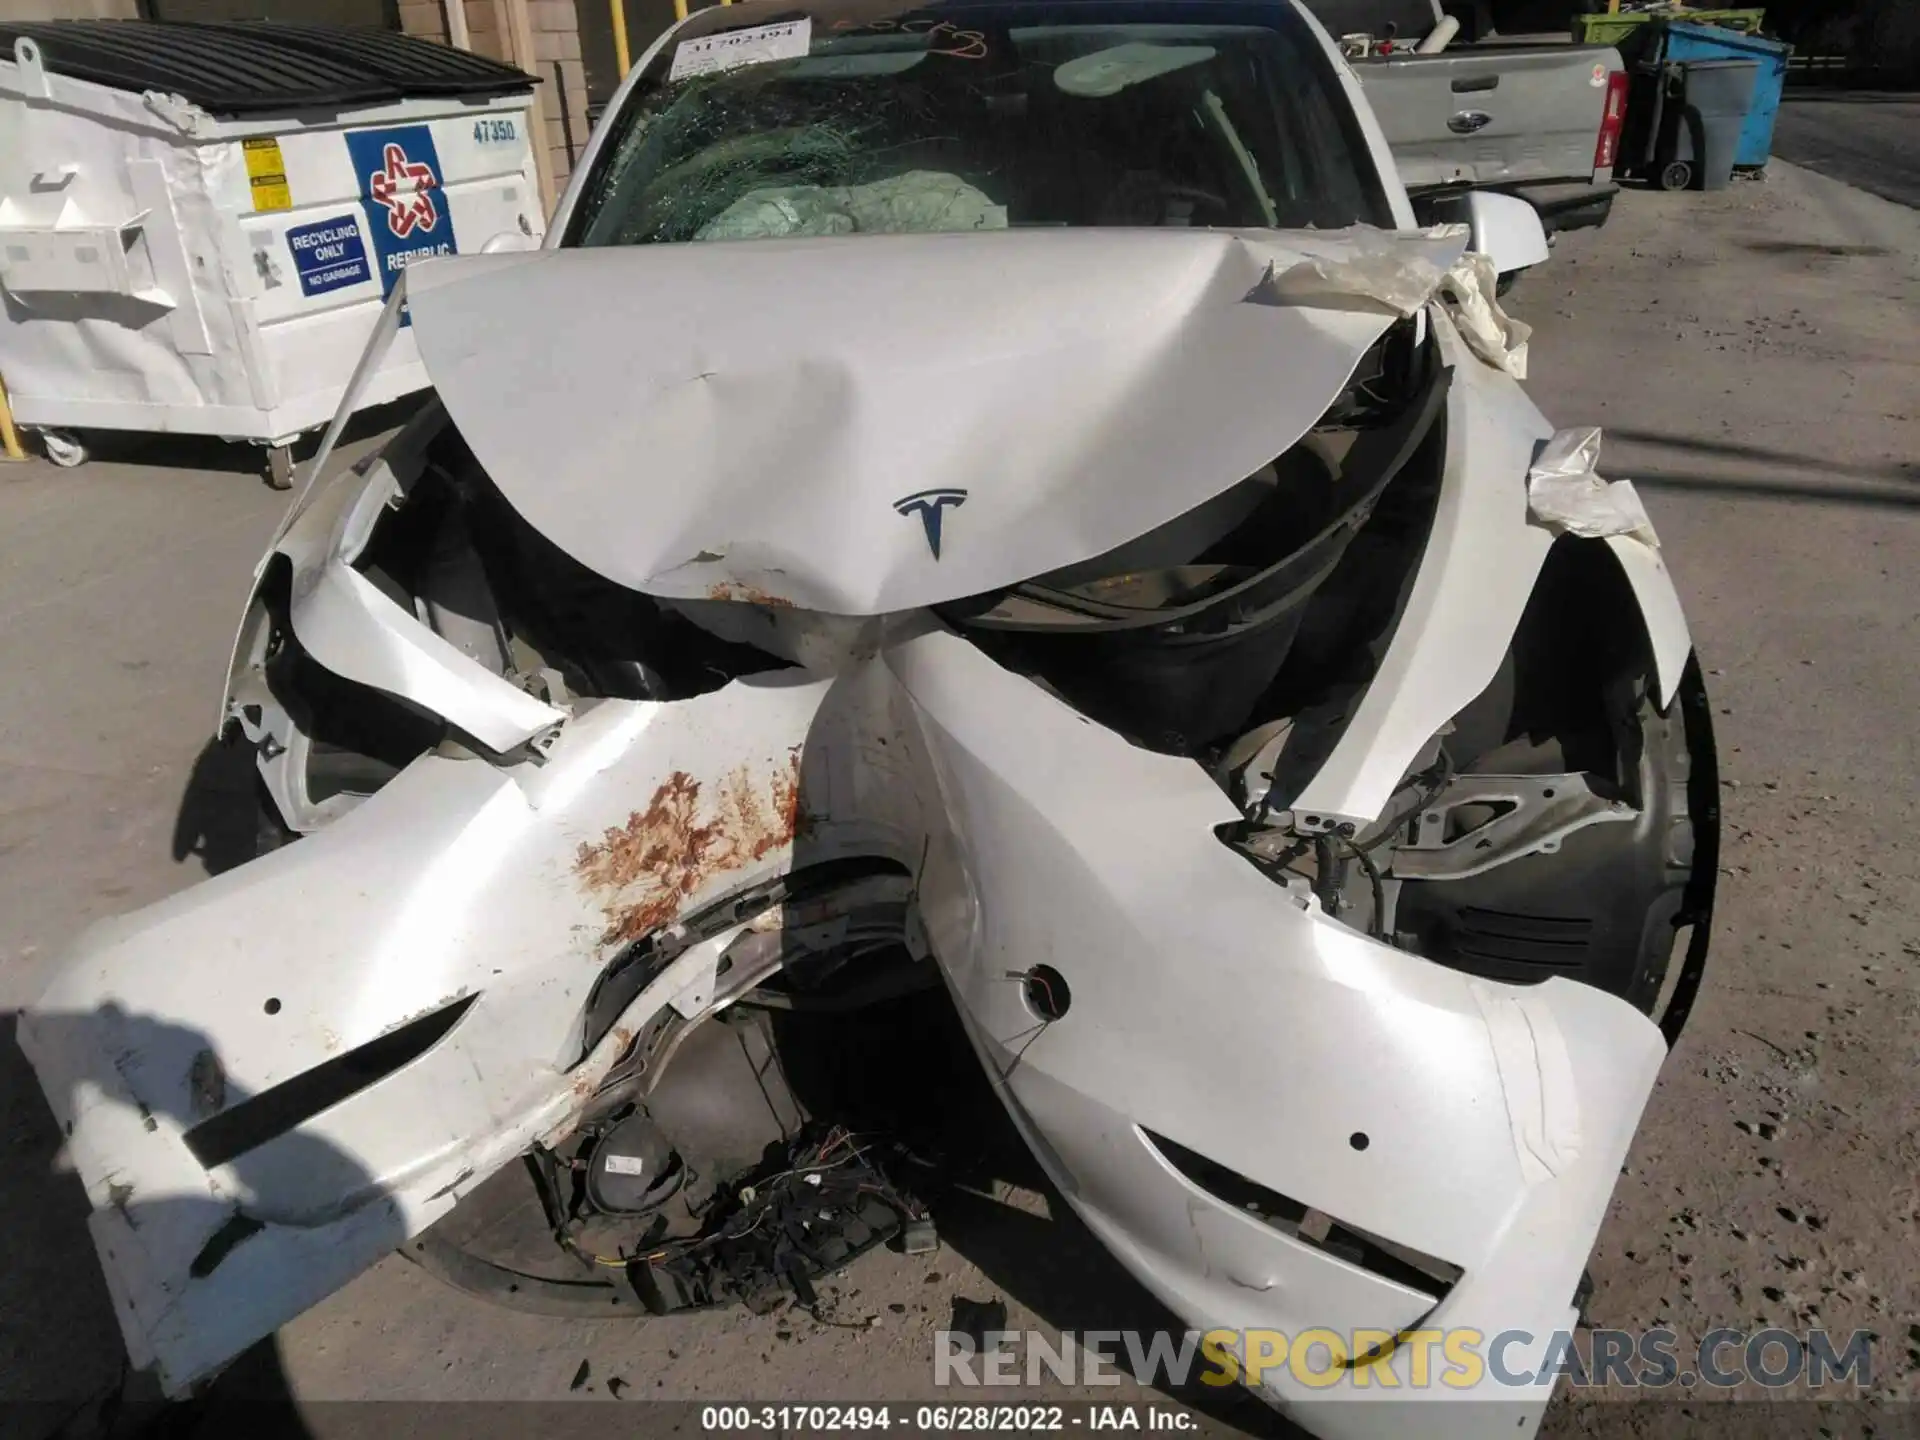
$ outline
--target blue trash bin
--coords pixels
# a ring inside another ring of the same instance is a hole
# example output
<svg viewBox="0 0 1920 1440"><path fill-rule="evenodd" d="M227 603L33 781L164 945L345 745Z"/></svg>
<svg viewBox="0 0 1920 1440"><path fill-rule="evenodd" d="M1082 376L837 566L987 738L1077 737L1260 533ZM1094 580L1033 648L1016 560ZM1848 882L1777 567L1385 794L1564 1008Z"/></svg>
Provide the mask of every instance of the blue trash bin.
<svg viewBox="0 0 1920 1440"><path fill-rule="evenodd" d="M1769 160L1776 116L1780 105L1792 47L1785 43L1710 25L1676 21L1661 23L1656 41L1660 58L1672 62L1750 60L1758 62L1758 71L1734 159L1735 168L1763 168Z"/></svg>

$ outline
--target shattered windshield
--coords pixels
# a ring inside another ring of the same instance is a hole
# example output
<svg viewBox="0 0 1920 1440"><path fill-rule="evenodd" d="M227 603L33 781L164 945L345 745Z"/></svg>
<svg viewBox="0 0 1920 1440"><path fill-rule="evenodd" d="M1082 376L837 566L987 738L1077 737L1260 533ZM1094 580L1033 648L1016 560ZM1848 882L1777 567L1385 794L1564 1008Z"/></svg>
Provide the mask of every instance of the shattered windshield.
<svg viewBox="0 0 1920 1440"><path fill-rule="evenodd" d="M569 227L566 244L596 246L790 236L1092 226L1338 227L1358 222L1392 224L1369 154L1326 56L1298 16L1285 7L1201 3L968 5L888 10L852 0L802 11L770 3L708 9L656 55L612 125Z"/></svg>

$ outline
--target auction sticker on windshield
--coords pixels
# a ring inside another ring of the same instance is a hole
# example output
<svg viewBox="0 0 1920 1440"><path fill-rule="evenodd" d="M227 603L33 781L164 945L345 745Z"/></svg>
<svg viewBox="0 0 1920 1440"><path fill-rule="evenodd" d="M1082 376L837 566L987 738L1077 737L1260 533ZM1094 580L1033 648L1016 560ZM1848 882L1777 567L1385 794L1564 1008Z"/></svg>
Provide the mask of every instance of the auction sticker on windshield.
<svg viewBox="0 0 1920 1440"><path fill-rule="evenodd" d="M676 47L668 76L669 82L746 65L803 57L810 51L811 18L797 20L728 31L683 42Z"/></svg>

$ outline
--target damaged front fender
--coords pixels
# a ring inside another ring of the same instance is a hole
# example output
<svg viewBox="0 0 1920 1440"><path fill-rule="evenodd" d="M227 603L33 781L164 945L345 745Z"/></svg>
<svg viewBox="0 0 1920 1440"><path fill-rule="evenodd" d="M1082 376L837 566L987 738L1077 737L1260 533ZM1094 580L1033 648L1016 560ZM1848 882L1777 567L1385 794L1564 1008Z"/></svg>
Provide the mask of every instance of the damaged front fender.
<svg viewBox="0 0 1920 1440"><path fill-rule="evenodd" d="M131 1350L176 1394L424 1228L486 1176L576 1116L636 1032L623 1015L581 1056L582 1018L600 972L635 934L657 931L714 897L788 872L806 805L828 812L822 791L859 799L860 822L807 824L808 864L849 852L917 859L924 849L918 819L897 813L917 789L876 762L801 779L799 756L833 683L772 678L670 706L606 700L573 720L544 763L503 770L478 761L425 755L358 809L306 839L127 918L92 929L19 1029L94 1206L91 1226ZM677 996L643 990L628 1009L644 1017Z"/></svg>
<svg viewBox="0 0 1920 1440"><path fill-rule="evenodd" d="M1189 765L1126 745L1036 689L1004 693L989 715L975 701L993 666L957 639L935 635L895 651L894 662L923 717L967 877L931 861L922 880L932 937L980 1056L1047 1172L1082 1218L1172 1310L1207 1329L1402 1333L1420 1326L1529 1331L1535 1363L1554 1330L1573 1328L1573 1293L1666 1047L1657 1027L1622 1000L1559 979L1531 988L1481 980L1367 939L1278 888L1214 836L1237 812ZM1365 1404L1316 1406L1312 1426L1325 1435L1514 1434L1537 1424L1547 1394L1505 1391L1491 1381L1438 1398L1499 1402L1494 1409L1378 1405L1385 1381L1356 1393ZM983 897L977 934L944 932L935 901L945 886L965 884ZM1070 984L1070 1005L1054 1020L1037 1007L1022 972L1041 956ZM1327 1398L1280 1367L1266 1373L1274 1399L1294 1406ZM1412 1384L1410 1355L1387 1346L1399 1396L1435 1400Z"/></svg>

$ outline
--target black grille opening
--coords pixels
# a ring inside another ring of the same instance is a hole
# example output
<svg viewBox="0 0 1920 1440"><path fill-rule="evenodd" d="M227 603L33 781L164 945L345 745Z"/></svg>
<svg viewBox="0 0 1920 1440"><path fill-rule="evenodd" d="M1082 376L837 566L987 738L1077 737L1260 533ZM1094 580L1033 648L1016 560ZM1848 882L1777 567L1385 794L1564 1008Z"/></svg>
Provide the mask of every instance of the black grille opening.
<svg viewBox="0 0 1920 1440"><path fill-rule="evenodd" d="M1463 1274L1461 1267L1343 1223L1292 1198L1268 1188L1157 1133L1142 1129L1140 1133L1182 1176L1213 1197L1251 1215L1281 1233L1375 1275L1426 1295L1436 1303L1447 1295Z"/></svg>
<svg viewBox="0 0 1920 1440"><path fill-rule="evenodd" d="M186 1132L183 1142L199 1163L211 1170L291 1130L394 1073L429 1050L456 1025L479 996L471 994L388 1031L377 1038L227 1108ZM277 1003L269 1013L278 1013Z"/></svg>

